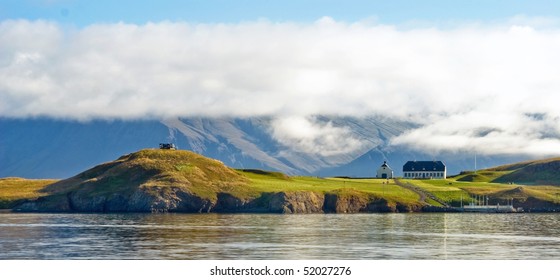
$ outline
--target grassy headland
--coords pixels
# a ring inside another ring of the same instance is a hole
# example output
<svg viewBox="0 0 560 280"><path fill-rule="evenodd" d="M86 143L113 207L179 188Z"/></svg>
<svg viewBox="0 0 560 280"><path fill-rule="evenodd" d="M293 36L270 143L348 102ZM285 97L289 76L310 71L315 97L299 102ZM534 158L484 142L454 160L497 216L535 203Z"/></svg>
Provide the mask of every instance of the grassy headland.
<svg viewBox="0 0 560 280"><path fill-rule="evenodd" d="M340 195L351 194L369 200L377 198L382 198L386 200L391 204L397 204L420 206L418 202L419 195L413 192L396 185L392 180L388 181L383 179L361 179L339 178L323 178L304 176L299 176L289 177L283 174L275 172L265 172L261 171L257 172L242 170L237 171L247 177L250 181L250 188L255 195L262 193L272 192L295 191L310 191L322 194L328 194L335 193Z"/></svg>
<svg viewBox="0 0 560 280"><path fill-rule="evenodd" d="M11 187L8 183L16 179L7 179L0 183L0 196L3 200L2 208L11 208L25 200L31 201L23 208L30 211L81 211L85 212L132 211L172 211L199 212L222 211L262 211L302 213L315 212L408 211L422 207L418 194L397 185L392 181L373 179L320 178L299 176L289 177L282 173L257 170L237 170L229 168L221 162L187 151L148 149L123 156L114 161L101 164L65 180L36 182L19 178L17 187Z"/></svg>
<svg viewBox="0 0 560 280"><path fill-rule="evenodd" d="M218 161L187 151L148 149L123 156L114 161L102 164L65 180L30 180L19 178L0 178L0 208L12 208L26 201L31 201L36 209L48 211L151 211L196 211L200 212L221 211L290 211L294 213L310 211L358 212L393 211L417 211L424 206L442 206L430 198L422 198L417 192L397 185L393 180L373 179L323 178L299 176L291 177L281 173L258 170L234 170ZM560 158L501 166L476 172L465 172L445 180L400 180L417 187L452 206L459 206L462 201L467 204L472 196L488 196L492 203L505 203L511 199L525 207L558 207L560 202L560 180L557 176Z"/></svg>

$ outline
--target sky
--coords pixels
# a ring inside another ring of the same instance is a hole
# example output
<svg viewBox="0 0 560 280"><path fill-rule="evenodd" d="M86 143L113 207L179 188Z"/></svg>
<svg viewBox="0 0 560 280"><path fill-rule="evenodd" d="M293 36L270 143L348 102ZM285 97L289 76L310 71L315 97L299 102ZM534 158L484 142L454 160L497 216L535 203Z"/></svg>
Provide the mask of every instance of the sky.
<svg viewBox="0 0 560 280"><path fill-rule="evenodd" d="M560 10L560 2L552 0L536 0L532 1L512 0L469 0L465 1L425 0L421 1L403 0L382 1L378 0L349 0L345 1L323 0L305 0L301 1L285 0L196 0L165 0L161 1L109 0L83 1L67 0L2 0L0 6L0 19L22 18L31 20L44 19L82 27L97 23L113 23L122 21L127 23L142 24L149 22L172 21L185 21L193 23L235 23L265 18L275 22L280 21L311 22L327 15L338 21L354 22L369 18L374 18L386 24L399 24L409 21L427 21L431 22L472 20L479 21L496 21L522 15L529 17L556 17Z"/></svg>
<svg viewBox="0 0 560 280"><path fill-rule="evenodd" d="M317 1L140 1L2 0L0 4L0 117L17 118L43 117L84 121L95 119L159 119L196 116L215 117L271 117L271 135L285 145L299 145L325 139L338 143L334 151L351 152L362 144L346 127L316 121L320 115L362 117L375 116L413 123L413 128L390 140L392 145L431 152L468 151L491 155L526 155L539 156L560 155L560 80L560 1ZM328 150L317 151L328 155Z"/></svg>

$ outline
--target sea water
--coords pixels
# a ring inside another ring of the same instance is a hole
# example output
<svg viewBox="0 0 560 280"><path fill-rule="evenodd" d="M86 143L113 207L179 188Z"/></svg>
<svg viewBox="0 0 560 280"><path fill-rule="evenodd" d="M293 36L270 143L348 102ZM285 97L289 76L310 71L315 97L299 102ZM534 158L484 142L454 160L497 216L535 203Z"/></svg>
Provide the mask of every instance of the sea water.
<svg viewBox="0 0 560 280"><path fill-rule="evenodd" d="M478 259L482 260L529 259L547 260L560 258L560 214L417 213L399 214L314 214L296 215L250 214L38 214L0 213L0 259L236 259L371 259L375 260L420 259Z"/></svg>

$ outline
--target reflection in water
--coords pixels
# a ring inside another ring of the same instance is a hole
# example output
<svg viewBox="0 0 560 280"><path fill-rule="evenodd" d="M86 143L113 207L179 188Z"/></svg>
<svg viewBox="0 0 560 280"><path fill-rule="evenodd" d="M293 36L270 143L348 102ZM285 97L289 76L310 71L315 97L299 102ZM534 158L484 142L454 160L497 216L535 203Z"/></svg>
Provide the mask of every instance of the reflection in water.
<svg viewBox="0 0 560 280"><path fill-rule="evenodd" d="M476 214L458 213L321 215L211 214L25 214L3 213L0 217L0 259L560 259L560 216L553 214Z"/></svg>

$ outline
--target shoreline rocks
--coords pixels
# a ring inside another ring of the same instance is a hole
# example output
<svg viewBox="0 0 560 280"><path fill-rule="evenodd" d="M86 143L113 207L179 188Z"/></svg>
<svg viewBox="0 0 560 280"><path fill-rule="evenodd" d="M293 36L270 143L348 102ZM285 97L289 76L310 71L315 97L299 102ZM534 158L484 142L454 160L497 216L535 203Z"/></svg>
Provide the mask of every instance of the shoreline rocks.
<svg viewBox="0 0 560 280"><path fill-rule="evenodd" d="M43 197L33 201L27 201L18 205L11 210L15 212L64 212L87 213L132 212L162 213L169 212L192 213L271 213L294 214L335 213L373 213L396 212L423 212L423 207L395 204L381 198L369 199L357 194L321 193L310 191L303 191L263 193L258 197L251 199L242 199L228 193L217 193L217 200L202 198L178 188L171 187L159 190L152 189L148 192L139 189L131 194L115 193L93 196L74 191L63 195L55 195Z"/></svg>

